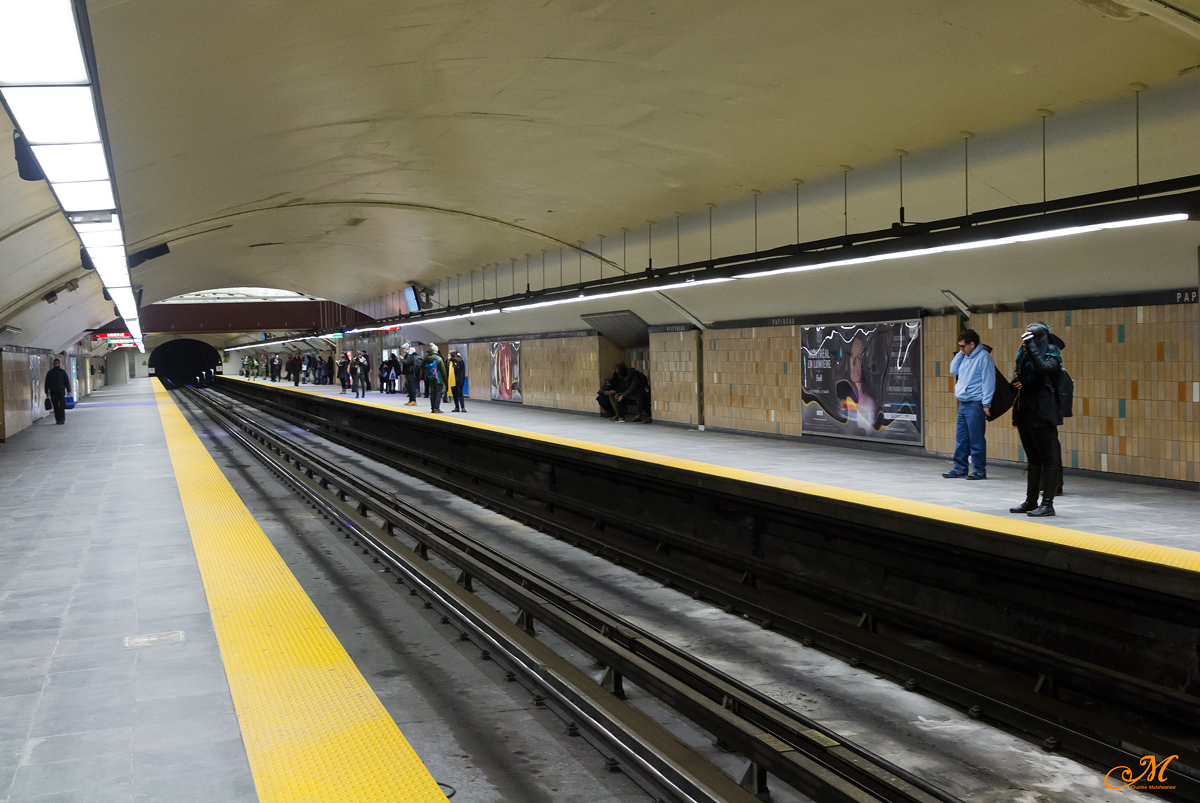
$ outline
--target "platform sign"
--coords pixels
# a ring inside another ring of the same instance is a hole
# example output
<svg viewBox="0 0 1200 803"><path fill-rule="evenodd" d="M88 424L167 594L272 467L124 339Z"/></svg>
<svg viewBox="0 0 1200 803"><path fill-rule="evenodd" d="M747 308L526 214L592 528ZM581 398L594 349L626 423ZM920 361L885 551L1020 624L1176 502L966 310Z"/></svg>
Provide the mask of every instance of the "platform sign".
<svg viewBox="0 0 1200 803"><path fill-rule="evenodd" d="M521 341L498 341L490 343L490 365L491 399L518 402L522 402L520 361Z"/></svg>
<svg viewBox="0 0 1200 803"><path fill-rule="evenodd" d="M845 325L807 326L801 327L802 412L802 433L919 445L923 444L921 396L921 349L919 321Z"/></svg>

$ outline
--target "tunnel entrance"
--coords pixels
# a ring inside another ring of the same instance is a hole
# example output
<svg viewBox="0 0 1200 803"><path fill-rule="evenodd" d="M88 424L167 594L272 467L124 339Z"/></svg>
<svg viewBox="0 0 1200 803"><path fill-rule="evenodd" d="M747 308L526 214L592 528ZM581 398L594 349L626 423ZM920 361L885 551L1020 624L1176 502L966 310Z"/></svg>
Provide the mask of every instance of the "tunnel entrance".
<svg viewBox="0 0 1200 803"><path fill-rule="evenodd" d="M169 387L185 386L189 384L200 384L199 377L206 377L211 379L212 373L220 364L220 355L216 348L199 340L187 339L178 339L161 344L151 352L148 363L154 375L158 377Z"/></svg>

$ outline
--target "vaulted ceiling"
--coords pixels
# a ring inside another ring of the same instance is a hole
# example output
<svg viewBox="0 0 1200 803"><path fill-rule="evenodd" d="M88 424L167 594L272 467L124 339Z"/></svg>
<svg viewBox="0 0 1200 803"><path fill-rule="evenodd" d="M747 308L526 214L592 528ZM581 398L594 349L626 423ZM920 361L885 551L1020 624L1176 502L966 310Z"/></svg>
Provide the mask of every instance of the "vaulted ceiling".
<svg viewBox="0 0 1200 803"><path fill-rule="evenodd" d="M805 226L841 228L841 164L852 165L863 194L849 225L887 226L894 192L882 185L900 147L913 154L911 204L930 214L962 208L961 129L977 134L976 204L1000 206L1041 190L1039 108L1054 109L1052 193L1132 184L1128 169L1133 80L1147 85L1144 171L1160 178L1200 169L1188 140L1200 130L1196 85L1189 71L1200 64L1200 41L1183 26L1136 13L1114 0L825 0L821 2L528 2L361 0L355 2L90 0L88 8L117 182L130 250L168 243L172 253L133 269L146 304L193 290L248 285L284 288L350 304L394 293L410 280L431 284L492 264L569 247L605 234L612 249L626 227L640 237L647 220L684 221L681 250L701 248L709 202L722 211L717 249L744 249L752 190L764 190L762 237L785 241L792 233L792 179L805 179ZM0 160L0 311L78 270L73 240L45 188L18 181L10 160ZM107 304L72 306L69 326L30 322L56 334L92 326ZM1172 255L1197 238L1185 222ZM932 262L921 281L937 282L940 268ZM86 278L78 293L99 296ZM661 247L675 256L674 232ZM700 306L729 303L715 294ZM831 289L819 304L838 303Z"/></svg>

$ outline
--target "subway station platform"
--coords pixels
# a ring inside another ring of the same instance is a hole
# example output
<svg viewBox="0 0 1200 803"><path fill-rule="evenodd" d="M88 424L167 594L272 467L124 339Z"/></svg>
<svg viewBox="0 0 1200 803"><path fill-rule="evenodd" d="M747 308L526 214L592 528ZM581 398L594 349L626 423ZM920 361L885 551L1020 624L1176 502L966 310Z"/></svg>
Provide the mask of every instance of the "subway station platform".
<svg viewBox="0 0 1200 803"><path fill-rule="evenodd" d="M1025 476L1020 468L991 466L986 481L948 480L940 475L949 469L949 462L924 456L868 451L848 446L709 431L671 425L611 422L598 416L468 398L466 414L446 412L445 418L467 420L476 423L693 461L911 501L1025 521L1029 518L1008 513L1008 509L1024 500ZM1200 494L1194 491L1089 476L1067 475L1064 495L1055 500L1057 517L1037 520L1044 525L1200 552L1200 535L1194 523L1200 518ZM359 403L380 404L429 415L429 399L419 398L417 407L404 407L408 396L370 391ZM356 401L351 393L342 395L339 386L262 382L253 382ZM443 403L442 411L451 411L454 405Z"/></svg>
<svg viewBox="0 0 1200 803"><path fill-rule="evenodd" d="M170 397L156 382L136 380L99 391L69 414L65 428L45 419L0 450L0 482L6 490L0 520L0 799L7 801L445 800L438 786Z"/></svg>

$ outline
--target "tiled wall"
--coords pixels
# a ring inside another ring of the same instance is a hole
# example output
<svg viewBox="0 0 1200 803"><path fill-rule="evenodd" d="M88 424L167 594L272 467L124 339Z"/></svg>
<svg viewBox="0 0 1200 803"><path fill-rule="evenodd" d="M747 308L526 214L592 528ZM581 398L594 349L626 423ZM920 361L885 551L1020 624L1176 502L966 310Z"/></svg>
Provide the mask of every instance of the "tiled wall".
<svg viewBox="0 0 1200 803"><path fill-rule="evenodd" d="M706 330L703 339L703 373L706 426L799 437L801 433L800 364L800 326L781 326L738 329Z"/></svg>
<svg viewBox="0 0 1200 803"><path fill-rule="evenodd" d="M1034 313L1002 313L974 315L970 324L993 349L993 357L1003 373L1010 376L1024 326L1041 319L1066 342L1063 363L1075 381L1075 415L1060 428L1064 466L1194 482L1198 481L1200 388L1195 347L1198 307L1194 304L1169 305ZM988 428L988 455L1001 459L1024 460L1010 415ZM953 422L939 434L938 443L948 442L951 446L933 451L953 451Z"/></svg>
<svg viewBox="0 0 1200 803"><path fill-rule="evenodd" d="M470 343L467 348L467 365L469 381L469 397L478 400L490 400L490 352L488 343Z"/></svg>
<svg viewBox="0 0 1200 803"><path fill-rule="evenodd" d="M523 403L534 406L592 412L599 409L595 400L601 381L601 368L597 336L523 340L521 362Z"/></svg>
<svg viewBox="0 0 1200 803"><path fill-rule="evenodd" d="M925 317L921 319L922 329L924 434L926 450L941 454L953 454L955 447L955 433L957 405L953 395L954 378L949 374L949 365L957 350L957 338L961 325L961 319L958 315Z"/></svg>
<svg viewBox="0 0 1200 803"><path fill-rule="evenodd" d="M0 396L3 402L3 413L0 419L0 441L12 437L46 415L42 402L42 379L51 366L49 354L35 354L7 349L0 351Z"/></svg>
<svg viewBox="0 0 1200 803"><path fill-rule="evenodd" d="M978 331L1003 373L1009 376L1025 325L1042 319L1067 342L1063 360L1075 383L1075 414L1060 430L1065 466L1192 482L1200 481L1200 377L1197 370L1197 305L1186 304L1034 313L998 313L974 315L969 325ZM706 426L800 437L799 326L704 331L695 343L702 351ZM949 365L956 350L960 319L956 316L936 316L922 319L925 449L946 456L954 451L956 405ZM668 333L651 335L651 373L655 413L660 420L687 423L696 402L689 379L696 371L690 339L700 333ZM988 453L994 459L1024 461L1024 454L1008 414L988 428Z"/></svg>
<svg viewBox="0 0 1200 803"><path fill-rule="evenodd" d="M691 330L684 332L672 332L654 333L650 335L650 354L648 375L652 390L652 414L656 420L688 424L699 424L698 391L697 371L700 342L700 330Z"/></svg>

